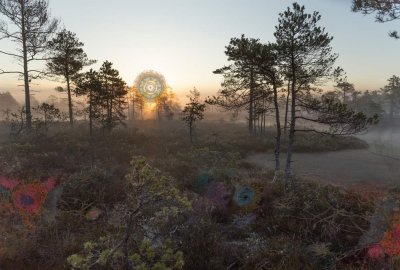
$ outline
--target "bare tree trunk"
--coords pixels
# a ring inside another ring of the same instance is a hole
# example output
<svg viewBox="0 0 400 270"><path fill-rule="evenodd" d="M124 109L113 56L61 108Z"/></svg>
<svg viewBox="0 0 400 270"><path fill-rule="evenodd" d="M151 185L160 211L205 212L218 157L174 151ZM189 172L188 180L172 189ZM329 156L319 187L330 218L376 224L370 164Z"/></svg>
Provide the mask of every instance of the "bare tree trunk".
<svg viewBox="0 0 400 270"><path fill-rule="evenodd" d="M112 85L110 90L111 94L110 102L109 117L109 130L112 130L113 126L113 112L114 108L113 104L114 98L114 88Z"/></svg>
<svg viewBox="0 0 400 270"><path fill-rule="evenodd" d="M109 131L111 128L111 112L110 114L111 109L112 99L110 99L111 88L110 90L109 87L108 82L107 75L103 75L105 76L105 89L104 89L107 96L106 97L106 108L107 116L106 123L106 127ZM111 87L112 89L112 86Z"/></svg>
<svg viewBox="0 0 400 270"><path fill-rule="evenodd" d="M72 127L74 123L73 114L73 108L71 92L70 85L70 77L68 73L68 71L66 77L67 84L67 88L68 102L69 112L70 126Z"/></svg>
<svg viewBox="0 0 400 270"><path fill-rule="evenodd" d="M44 113L44 123L45 129L47 132L47 112L45 108Z"/></svg>
<svg viewBox="0 0 400 270"><path fill-rule="evenodd" d="M266 110L264 113L264 121L263 119L264 123L263 121L264 130L264 134L266 134L266 118L267 120Z"/></svg>
<svg viewBox="0 0 400 270"><path fill-rule="evenodd" d="M286 136L288 125L288 112L289 108L290 92L290 79L288 82L287 96L286 99L285 117L284 124L284 133Z"/></svg>
<svg viewBox="0 0 400 270"><path fill-rule="evenodd" d="M93 110L92 105L93 101L92 94L93 94L91 89L89 93L90 96L89 97L89 122L90 136L92 136L93 126Z"/></svg>
<svg viewBox="0 0 400 270"><path fill-rule="evenodd" d="M296 84L296 75L294 74L295 70L295 68L293 65L293 59L292 62L292 73L293 71L292 79L291 94L292 98L291 107L291 118L289 134L289 138L287 150L287 155L285 171L285 180L289 180L289 179L292 175L291 171L291 167L293 148L295 138L296 116L296 88L295 90Z"/></svg>
<svg viewBox="0 0 400 270"><path fill-rule="evenodd" d="M131 99L132 103L132 121L136 120L135 119L135 97L133 92L132 95L132 101Z"/></svg>
<svg viewBox="0 0 400 270"><path fill-rule="evenodd" d="M32 126L32 117L31 110L30 97L29 72L28 68L27 49L27 41L25 25L25 6L24 1L20 1L21 7L21 27L23 51L23 61L24 75L25 97L25 101L26 125L28 130L31 130Z"/></svg>
<svg viewBox="0 0 400 270"><path fill-rule="evenodd" d="M249 96L250 94L249 114L249 132L250 134L254 134L254 77L253 70L251 70L250 75L250 91Z"/></svg>
<svg viewBox="0 0 400 270"><path fill-rule="evenodd" d="M392 122L394 118L394 113L395 101L393 97L392 97L390 101L390 110L389 115L391 123Z"/></svg>
<svg viewBox="0 0 400 270"><path fill-rule="evenodd" d="M193 144L192 133L192 123L189 124L190 139L191 144Z"/></svg>
<svg viewBox="0 0 400 270"><path fill-rule="evenodd" d="M264 96L263 101L263 107L262 122L262 133L265 134L266 134L266 100Z"/></svg>
<svg viewBox="0 0 400 270"><path fill-rule="evenodd" d="M273 86L274 94L274 104L275 108L276 124L276 132L277 132L276 136L275 155L275 170L276 172L280 171L280 152L281 136L281 132L280 113L278 99L278 92L276 83L275 81Z"/></svg>

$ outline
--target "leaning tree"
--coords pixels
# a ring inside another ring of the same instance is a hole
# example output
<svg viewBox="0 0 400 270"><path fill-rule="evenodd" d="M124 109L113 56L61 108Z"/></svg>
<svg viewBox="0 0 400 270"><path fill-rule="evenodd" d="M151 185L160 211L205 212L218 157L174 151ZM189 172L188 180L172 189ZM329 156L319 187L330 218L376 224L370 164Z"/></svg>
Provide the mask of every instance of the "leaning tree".
<svg viewBox="0 0 400 270"><path fill-rule="evenodd" d="M269 43L267 44L260 44L256 49L256 54L255 58L256 66L256 74L261 78L261 82L263 87L263 92L268 98L268 102L270 98L271 99L274 109L276 129L275 156L275 170L276 172L280 171L280 159L281 137L281 120L279 104L279 95L278 90L283 84L282 73L279 66L279 52L277 44Z"/></svg>
<svg viewBox="0 0 400 270"><path fill-rule="evenodd" d="M18 74L23 78L25 90L25 102L26 124L29 130L32 126L32 120L30 96L30 84L31 80L39 78L43 75L43 71L35 69L30 67L33 61L44 60L42 56L46 49L47 41L56 30L58 25L58 20L51 19L47 0L0 0L0 13L6 20L0 20L0 39L7 39L16 44L16 50L13 52L0 51L0 53L16 58L23 67L21 71L8 70L8 71L0 69L0 74Z"/></svg>
<svg viewBox="0 0 400 270"><path fill-rule="evenodd" d="M311 131L322 133L345 135L357 133L365 129L368 125L376 122L376 118L368 118L362 113L355 112L343 104L324 98L322 100L317 98L312 94L319 89L317 86L340 75L342 70L334 66L338 55L332 52L331 42L333 38L326 33L325 29L319 26L321 16L317 11L311 14L305 13L305 7L294 2L293 7L280 14L279 23L275 31L276 42L279 49L279 61L287 81L290 81L291 106L290 126L285 171L285 179L289 179L291 175L291 164L296 131ZM319 123L329 127L328 131L321 131L317 129L303 129L299 130L296 124L298 119Z"/></svg>

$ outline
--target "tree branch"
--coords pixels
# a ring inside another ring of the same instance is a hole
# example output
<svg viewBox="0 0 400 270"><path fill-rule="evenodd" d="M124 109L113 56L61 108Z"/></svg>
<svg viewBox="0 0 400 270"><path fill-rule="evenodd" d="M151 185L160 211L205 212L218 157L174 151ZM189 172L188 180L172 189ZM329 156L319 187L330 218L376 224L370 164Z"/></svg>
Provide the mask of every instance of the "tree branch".
<svg viewBox="0 0 400 270"><path fill-rule="evenodd" d="M11 56L17 57L20 58L24 58L20 55L18 55L11 53L5 52L0 50L0 53Z"/></svg>
<svg viewBox="0 0 400 270"><path fill-rule="evenodd" d="M18 74L23 75L24 73L23 72L15 71L5 71L0 69L0 75L5 74Z"/></svg>

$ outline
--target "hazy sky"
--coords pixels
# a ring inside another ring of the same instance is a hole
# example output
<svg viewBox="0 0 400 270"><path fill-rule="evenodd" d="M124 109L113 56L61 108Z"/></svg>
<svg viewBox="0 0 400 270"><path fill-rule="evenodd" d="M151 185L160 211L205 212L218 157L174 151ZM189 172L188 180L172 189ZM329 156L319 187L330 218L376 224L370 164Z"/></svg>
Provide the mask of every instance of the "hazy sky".
<svg viewBox="0 0 400 270"><path fill-rule="evenodd" d="M229 43L230 38L244 34L249 37L259 38L263 41L273 41L274 26L277 24L278 14L294 1L280 0L105 0L50 0L52 15L62 20L62 25L74 32L85 44L85 49L90 58L98 60L95 69L105 60L112 61L127 83L132 85L135 78L141 71L151 69L163 73L168 83L177 93L182 94L195 86L205 95L211 94L218 90L221 78L211 72L227 63L223 48ZM319 10L322 16L321 25L326 27L328 33L334 36L333 47L340 56L338 64L346 70L350 81L354 83L359 90L378 89L386 83L386 79L394 74L400 74L400 41L391 40L387 35L390 30L400 29L400 21L383 24L375 23L373 17L350 12L351 0L303 0L298 2L305 5L308 12ZM0 91L9 91L22 97L22 89L16 88L19 83L14 76L1 76L0 81ZM56 84L48 81L41 81L32 88L40 91L39 98L56 93L53 89ZM19 67L12 58L0 55L0 67L6 69L14 69ZM14 46L4 41L0 41L1 50L13 51Z"/></svg>

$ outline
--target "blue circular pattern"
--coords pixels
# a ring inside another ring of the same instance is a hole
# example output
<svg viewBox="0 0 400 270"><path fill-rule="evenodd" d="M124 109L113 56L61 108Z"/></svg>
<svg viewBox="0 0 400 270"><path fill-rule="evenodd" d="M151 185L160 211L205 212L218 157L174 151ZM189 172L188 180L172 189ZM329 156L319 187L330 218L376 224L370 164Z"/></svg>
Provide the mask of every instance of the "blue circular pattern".
<svg viewBox="0 0 400 270"><path fill-rule="evenodd" d="M247 186L244 186L237 191L234 196L234 200L238 206L243 207L251 205L254 203L255 192L254 191L251 187Z"/></svg>
<svg viewBox="0 0 400 270"><path fill-rule="evenodd" d="M31 196L23 194L22 196L21 194L20 200L21 204L25 206L28 206L33 204L34 203L34 199Z"/></svg>

